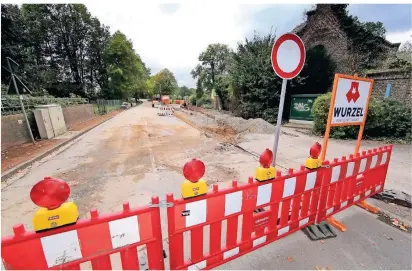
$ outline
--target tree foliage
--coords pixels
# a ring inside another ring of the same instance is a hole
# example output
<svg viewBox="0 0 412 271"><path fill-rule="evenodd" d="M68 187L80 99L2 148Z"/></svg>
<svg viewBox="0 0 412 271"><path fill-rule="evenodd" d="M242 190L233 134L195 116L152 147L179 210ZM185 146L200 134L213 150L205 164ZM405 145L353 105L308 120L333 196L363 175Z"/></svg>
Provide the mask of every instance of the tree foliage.
<svg viewBox="0 0 412 271"><path fill-rule="evenodd" d="M152 77L153 83L153 93L155 94L166 95L170 95L174 93L178 88L177 82L175 77L173 73L167 69L164 69Z"/></svg>
<svg viewBox="0 0 412 271"><path fill-rule="evenodd" d="M237 111L242 117L249 118L253 117L264 118L271 122L275 122L277 114L277 109L279 102L279 92L281 88L281 80L274 72L271 65L271 50L275 40L275 35L271 33L265 36L261 36L255 33L254 37L251 40L247 39L242 43L238 43L237 50L233 54L231 68L230 67L231 82L236 100L238 105Z"/></svg>
<svg viewBox="0 0 412 271"><path fill-rule="evenodd" d="M58 97L67 97L73 94L88 98L103 97L120 97L125 98L135 94L139 90L145 89L145 78L150 71L126 41L122 46L118 32L112 37L107 26L102 25L98 19L90 14L85 6L81 4L23 4L20 8L15 5L2 4L2 66L6 68L5 61L6 57L10 57L20 65L18 73L25 83L33 91L42 95L45 89L51 94ZM8 71L2 68L2 83L7 85L10 77ZM119 83L119 77L126 81ZM118 49L123 51L118 53L113 51ZM120 69L124 73L120 77ZM120 61L115 65L114 60ZM130 75L136 71L136 75ZM131 64L128 68L126 63Z"/></svg>
<svg viewBox="0 0 412 271"><path fill-rule="evenodd" d="M312 47L306 49L306 57L304 66L302 70L298 76L291 81L291 87L289 92L297 94L314 94L325 93L331 91L331 87L336 69L336 65L328 53L324 46L320 45Z"/></svg>
<svg viewBox="0 0 412 271"><path fill-rule="evenodd" d="M148 76L147 72L139 56L134 52L132 43L124 34L119 31L117 31L111 39L104 53L104 58L107 64L107 68L109 80L109 87L105 94L108 98L118 99L116 98L124 99L133 96L140 96L136 94L145 89L147 76Z"/></svg>
<svg viewBox="0 0 412 271"><path fill-rule="evenodd" d="M201 52L198 59L200 63L193 69L191 73L193 77L198 79L197 89L197 94L198 98L202 97L204 91L210 92L214 88L218 96L222 98L227 95L224 92L227 87L225 83L224 79L228 74L228 65L230 60L230 56L231 52L228 46L224 44L217 43L215 44L209 44L205 51Z"/></svg>

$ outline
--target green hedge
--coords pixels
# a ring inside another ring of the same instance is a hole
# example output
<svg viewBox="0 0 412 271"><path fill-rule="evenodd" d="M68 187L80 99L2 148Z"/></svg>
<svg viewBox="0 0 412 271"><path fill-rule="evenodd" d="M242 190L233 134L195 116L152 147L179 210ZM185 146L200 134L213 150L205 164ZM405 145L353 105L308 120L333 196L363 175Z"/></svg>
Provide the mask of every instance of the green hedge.
<svg viewBox="0 0 412 271"><path fill-rule="evenodd" d="M198 99L196 104L199 108L200 107L204 105L211 105L212 103L212 101L210 97L208 96L210 95L204 95L199 99Z"/></svg>
<svg viewBox="0 0 412 271"><path fill-rule="evenodd" d="M411 107L404 105L399 102L386 99L381 99L372 97L370 103L364 132L363 134L364 138L374 138L381 139L385 138L390 139L401 139L411 141L411 120L412 118ZM325 134L326 125L330 103L331 93L327 93L318 97L315 101L312 109L314 120L313 132L316 134ZM345 139L349 138L354 139L358 137L359 126L346 126L342 127L332 127L329 137Z"/></svg>
<svg viewBox="0 0 412 271"><path fill-rule="evenodd" d="M57 98L48 96L42 97L33 97L28 95L24 95L23 103L27 111L36 108L34 107L39 105L54 104L58 104L64 107L79 104L87 104L88 100L84 98ZM2 115L6 115L15 114L21 113L21 108L18 95L2 95L1 100L1 105L2 109L1 111Z"/></svg>

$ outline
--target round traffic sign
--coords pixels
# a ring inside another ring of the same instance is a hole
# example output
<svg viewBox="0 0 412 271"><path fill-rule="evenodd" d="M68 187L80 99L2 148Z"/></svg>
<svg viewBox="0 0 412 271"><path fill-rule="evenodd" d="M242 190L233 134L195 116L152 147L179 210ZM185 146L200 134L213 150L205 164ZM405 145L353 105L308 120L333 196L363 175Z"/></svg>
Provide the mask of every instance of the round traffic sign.
<svg viewBox="0 0 412 271"><path fill-rule="evenodd" d="M275 43L272 49L271 59L273 68L276 74L280 77L284 79L291 79L297 76L303 68L305 60L305 49L304 45L302 41L297 35L290 33L286 33L278 38Z"/></svg>

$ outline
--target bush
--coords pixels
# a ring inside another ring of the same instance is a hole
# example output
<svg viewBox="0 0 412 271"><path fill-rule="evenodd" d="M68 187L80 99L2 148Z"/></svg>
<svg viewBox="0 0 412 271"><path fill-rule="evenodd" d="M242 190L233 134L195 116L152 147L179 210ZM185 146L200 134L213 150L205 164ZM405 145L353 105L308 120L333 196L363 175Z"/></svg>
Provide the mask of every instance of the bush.
<svg viewBox="0 0 412 271"><path fill-rule="evenodd" d="M207 95L203 95L200 99L197 100L196 106L200 107L206 104L207 104L211 105L212 103L212 102L211 98Z"/></svg>
<svg viewBox="0 0 412 271"><path fill-rule="evenodd" d="M188 99L190 104L192 105L196 105L196 103L197 99L195 94L192 95L188 97L190 98Z"/></svg>
<svg viewBox="0 0 412 271"><path fill-rule="evenodd" d="M376 98L372 97L369 104L369 108L365 128L363 135L366 138L386 138L411 140L411 119L412 117L411 108L396 101L385 99ZM312 109L314 120L313 132L316 134L323 134L325 133L331 96L331 92L318 97L315 101ZM330 132L330 137L345 139L350 138L356 139L359 131L359 126L345 126L343 127L333 127Z"/></svg>

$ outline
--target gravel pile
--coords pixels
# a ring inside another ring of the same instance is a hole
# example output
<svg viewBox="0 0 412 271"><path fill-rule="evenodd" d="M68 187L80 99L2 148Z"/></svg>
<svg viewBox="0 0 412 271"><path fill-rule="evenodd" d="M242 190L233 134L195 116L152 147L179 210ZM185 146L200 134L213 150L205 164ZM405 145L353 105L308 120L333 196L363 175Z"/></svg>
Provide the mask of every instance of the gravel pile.
<svg viewBox="0 0 412 271"><path fill-rule="evenodd" d="M275 126L260 118L256 119L250 119L246 120L242 118L238 117L231 116L227 114L222 114L216 111L212 112L207 112L214 115L216 123L220 126L226 126L230 127L236 131L236 133L241 134L247 133L270 134L275 132Z"/></svg>

